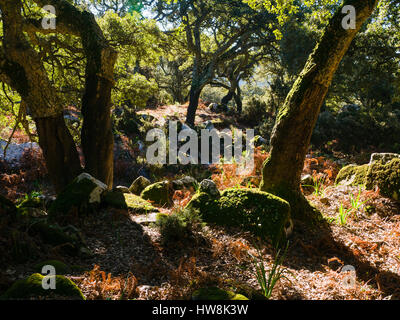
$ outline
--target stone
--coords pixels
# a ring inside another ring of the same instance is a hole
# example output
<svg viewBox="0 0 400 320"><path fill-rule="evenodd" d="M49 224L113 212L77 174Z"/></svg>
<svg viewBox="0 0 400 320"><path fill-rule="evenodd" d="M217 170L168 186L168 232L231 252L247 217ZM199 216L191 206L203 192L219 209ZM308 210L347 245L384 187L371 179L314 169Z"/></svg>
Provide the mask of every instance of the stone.
<svg viewBox="0 0 400 320"><path fill-rule="evenodd" d="M169 187L169 182L167 181L161 181L163 182L158 182L150 185L148 186L142 191L141 196L142 198L151 202L152 204L162 206L168 205L171 203Z"/></svg>
<svg viewBox="0 0 400 320"><path fill-rule="evenodd" d="M383 196L391 198L397 201L400 200L400 158L394 157L389 162L381 161L374 161L369 167L366 177L365 184L367 189L373 189L378 186L380 192Z"/></svg>
<svg viewBox="0 0 400 320"><path fill-rule="evenodd" d="M85 300L85 298L81 291L74 282L64 276L60 275L47 276L46 283L51 283L51 278L55 278L56 288L47 290L43 288L42 284L44 276L36 272L27 278L16 281L1 297L1 299L27 299L33 297L45 297L54 294L67 297L74 299Z"/></svg>
<svg viewBox="0 0 400 320"><path fill-rule="evenodd" d="M124 209L134 213L140 213L138 214L144 213L158 211L158 209L154 207L147 201L136 195L129 193L123 193L115 191L109 191L104 194L102 204L106 206L111 207L118 209Z"/></svg>
<svg viewBox="0 0 400 320"><path fill-rule="evenodd" d="M50 206L48 212L50 216L66 215L74 208L78 210L78 213L84 213L92 209L101 202L101 195L109 188L105 184L86 173L82 173L76 178L59 194L54 202Z"/></svg>
<svg viewBox="0 0 400 320"><path fill-rule="evenodd" d="M202 192L208 194L213 197L219 197L220 195L220 193L214 181L209 179L205 179L201 181L199 187L199 192Z"/></svg>
<svg viewBox="0 0 400 320"><path fill-rule="evenodd" d="M251 232L257 236L270 239L273 244L279 244L285 237L285 231L290 220L290 206L288 202L274 195L255 189L244 189L227 189L222 192L220 197L214 197L204 192L197 193L187 205L185 209L198 211L204 222L213 223L224 226L235 226Z"/></svg>
<svg viewBox="0 0 400 320"><path fill-rule="evenodd" d="M124 186L116 186L114 189L114 191L124 193L130 193L130 191L128 187Z"/></svg>
<svg viewBox="0 0 400 320"><path fill-rule="evenodd" d="M374 153L372 154L371 155L369 165L371 166L373 163L379 161L383 163L381 164L385 164L389 162L393 159L396 158L400 158L400 154L392 153Z"/></svg>
<svg viewBox="0 0 400 320"><path fill-rule="evenodd" d="M139 177L135 179L129 188L129 191L134 194L139 195L140 195L143 190L148 186L151 184L150 180L143 176L139 176Z"/></svg>
<svg viewBox="0 0 400 320"><path fill-rule="evenodd" d="M335 183L336 184L348 186L364 186L366 177L369 167L369 165L367 164L359 166L352 164L342 168L339 172L336 178Z"/></svg>

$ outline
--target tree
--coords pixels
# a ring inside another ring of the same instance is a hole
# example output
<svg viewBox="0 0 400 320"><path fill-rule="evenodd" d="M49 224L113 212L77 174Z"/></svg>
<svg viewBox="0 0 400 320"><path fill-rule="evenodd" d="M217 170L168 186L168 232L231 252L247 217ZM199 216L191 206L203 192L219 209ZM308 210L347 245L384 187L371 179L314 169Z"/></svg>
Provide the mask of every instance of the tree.
<svg viewBox="0 0 400 320"><path fill-rule="evenodd" d="M300 178L311 136L314 127L320 110L334 75L342 59L360 28L371 15L379 0L345 0L343 6L350 5L356 9L356 29L343 29L342 22L344 15L340 7L330 21L316 47L308 59L304 68L294 84L278 114L271 138L271 152L263 167L263 178L259 189L281 196L291 203L293 218L301 218L311 220L315 218L306 200L300 190Z"/></svg>
<svg viewBox="0 0 400 320"><path fill-rule="evenodd" d="M111 90L113 85L113 74L117 53L107 42L93 15L89 12L80 10L66 0L36 0L25 2L18 0L0 0L0 8L2 13L3 33L2 53L0 57L1 80L17 91L29 109L36 124L40 145L43 151L49 173L57 191L61 190L82 170L75 144L63 118L63 106L60 101L58 93L48 76L44 62L33 43L32 38L39 34L73 35L79 38L85 60L85 81L82 102L83 125L81 135L82 147L85 158L85 170L111 187L113 182L113 138L111 128L110 105ZM41 7L51 5L56 8L57 16L57 26L56 30L42 28L42 14L34 3ZM33 14L29 16L23 15L23 6L28 7ZM51 41L58 41L55 37Z"/></svg>
<svg viewBox="0 0 400 320"><path fill-rule="evenodd" d="M191 85L189 95L189 103L186 120L187 124L194 125L195 117L199 99L202 89L213 80L218 66L248 52L250 50L268 45L273 45L276 40L274 31L277 24L276 15L272 14L265 10L254 10L241 0L187 0L169 1L159 0L155 6L158 13L158 18L165 19L174 24L174 30L186 34L186 45L193 59L193 65Z"/></svg>

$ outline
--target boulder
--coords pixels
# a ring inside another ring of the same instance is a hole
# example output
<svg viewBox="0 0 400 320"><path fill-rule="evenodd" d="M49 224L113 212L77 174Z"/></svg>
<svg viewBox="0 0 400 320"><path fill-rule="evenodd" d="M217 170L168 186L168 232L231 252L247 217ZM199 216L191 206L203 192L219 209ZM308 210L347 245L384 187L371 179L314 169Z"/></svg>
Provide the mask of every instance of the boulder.
<svg viewBox="0 0 400 320"><path fill-rule="evenodd" d="M387 162L381 161L374 161L370 166L365 180L365 184L367 189L373 189L378 186L380 192L383 196L391 198L398 201L400 194L400 158L395 157L391 160Z"/></svg>
<svg viewBox="0 0 400 320"><path fill-rule="evenodd" d="M148 186L151 184L150 180L143 176L139 176L139 177L135 179L129 188L129 191L134 194L139 195L140 195L143 190Z"/></svg>
<svg viewBox="0 0 400 320"><path fill-rule="evenodd" d="M67 274L71 272L72 270L72 268L66 264L58 260L49 260L38 263L34 267L35 271L39 273L43 272L42 271L42 268L47 265L52 266L55 268L56 274L61 275Z"/></svg>
<svg viewBox="0 0 400 320"><path fill-rule="evenodd" d="M102 193L108 189L107 185L96 179L86 173L82 173L76 178L59 194L54 202L50 206L48 212L50 216L66 215L74 208L78 210L78 213L84 213L100 204Z"/></svg>
<svg viewBox="0 0 400 320"><path fill-rule="evenodd" d="M206 288L202 288L197 290L193 292L192 296L192 300L250 300L244 296L240 294L237 294L231 291L224 290L216 287L210 287Z"/></svg>
<svg viewBox="0 0 400 320"><path fill-rule="evenodd" d="M119 209L125 209L135 213L140 213L138 214L152 212L159 210L154 207L147 201L136 195L128 193L124 193L113 191L109 191L104 194L102 203L107 206Z"/></svg>
<svg viewBox="0 0 400 320"><path fill-rule="evenodd" d="M290 206L288 202L271 194L255 189L246 189L227 189L222 192L220 197L214 197L204 192L197 193L188 204L186 208L190 210L197 210L205 222L215 223L219 225L240 227L264 238L269 238L274 244L278 244L284 239L287 225L290 221Z"/></svg>
<svg viewBox="0 0 400 320"><path fill-rule="evenodd" d="M188 189L192 187L192 188L196 188L198 184L197 180L195 178L188 176L186 176L182 178L181 179L172 181L172 186L174 190L180 190L186 188Z"/></svg>
<svg viewBox="0 0 400 320"><path fill-rule="evenodd" d="M170 204L171 200L170 198L169 183L168 181L161 181L163 182L158 182L150 185L145 188L141 193L141 198L148 200L153 204L161 206L168 205Z"/></svg>
<svg viewBox="0 0 400 320"><path fill-rule="evenodd" d="M371 155L370 163L358 166L356 165L350 165L341 169L337 176L336 180L336 184L356 186L360 185L371 191L377 187L378 187L380 192L383 196L391 198L395 200L399 200L400 194L400 155L392 153L375 153Z"/></svg>
<svg viewBox="0 0 400 320"><path fill-rule="evenodd" d="M393 159L397 158L398 159L400 158L400 154L390 153L374 153L372 154L371 155L369 164L370 166L375 162L379 161L383 164L385 164L389 162Z"/></svg>
<svg viewBox="0 0 400 320"><path fill-rule="evenodd" d="M113 191L123 193L130 193L130 191L128 187L124 186L116 186Z"/></svg>
<svg viewBox="0 0 400 320"><path fill-rule="evenodd" d="M365 179L369 168L369 164L367 164L359 166L352 164L342 168L339 172L336 178L335 183L336 184L350 186L360 186L358 185L364 186L365 184Z"/></svg>
<svg viewBox="0 0 400 320"><path fill-rule="evenodd" d="M205 179L203 180L202 180L199 186L199 190L201 193L205 193L208 194L213 197L219 197L220 195L220 193L214 181L209 179Z"/></svg>
<svg viewBox="0 0 400 320"><path fill-rule="evenodd" d="M48 296L52 294L59 296L63 296L74 299L85 300L85 298L81 291L74 282L62 275L47 276L46 283L50 283L51 277L55 277L56 285L56 289L43 289L42 283L44 276L38 273L35 273L28 277L28 278L16 281L1 297L1 299L27 299L31 297L43 297Z"/></svg>

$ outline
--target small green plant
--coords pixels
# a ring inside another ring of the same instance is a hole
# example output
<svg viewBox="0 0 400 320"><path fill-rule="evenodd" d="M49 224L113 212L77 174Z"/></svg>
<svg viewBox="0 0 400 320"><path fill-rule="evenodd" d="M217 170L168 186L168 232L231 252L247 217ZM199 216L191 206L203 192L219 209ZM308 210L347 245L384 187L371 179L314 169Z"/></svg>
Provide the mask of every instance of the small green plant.
<svg viewBox="0 0 400 320"><path fill-rule="evenodd" d="M305 187L310 187L314 189L313 194L317 196L322 196L324 192L324 185L325 179L323 178L314 178L313 176L313 185L302 185Z"/></svg>
<svg viewBox="0 0 400 320"><path fill-rule="evenodd" d="M257 252L257 257L251 256L254 266L256 270L256 277L259 284L262 290L263 295L268 299L270 299L272 295L273 290L276 284L280 279L285 278L289 280L285 275L285 273L290 273L287 268L282 267L282 265L286 255L289 243L287 243L286 247L283 253L281 255L281 249L278 249L275 255L272 267L267 276L267 271L266 271L262 255L260 250L256 246Z"/></svg>
<svg viewBox="0 0 400 320"><path fill-rule="evenodd" d="M360 200L361 192L361 188L360 186L358 193L356 197L355 197L353 193L350 193L350 200L352 208L356 211L360 210L358 209L368 200L366 200L362 202Z"/></svg>
<svg viewBox="0 0 400 320"><path fill-rule="evenodd" d="M345 225L347 222L347 220L351 212L351 209L345 209L342 203L341 203L339 207L339 213L337 217L337 223L341 225Z"/></svg>

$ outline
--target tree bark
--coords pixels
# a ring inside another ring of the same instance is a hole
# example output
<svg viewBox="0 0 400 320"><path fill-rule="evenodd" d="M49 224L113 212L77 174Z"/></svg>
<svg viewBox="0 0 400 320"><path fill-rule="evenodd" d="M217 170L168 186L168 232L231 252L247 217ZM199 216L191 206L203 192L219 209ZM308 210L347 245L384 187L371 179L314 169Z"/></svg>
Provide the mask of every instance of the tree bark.
<svg viewBox="0 0 400 320"><path fill-rule="evenodd" d="M280 108L271 138L271 154L264 164L262 181L260 186L261 190L273 193L289 201L292 208L292 217L300 219L305 219L311 221L316 217L302 194L300 190L300 180L305 158L309 145L311 137L319 112L337 68L355 36L363 24L372 13L379 0L346 0L343 5L353 5L356 10L356 29L345 30L342 26L342 21L345 15L341 13L341 7L330 21L324 32L322 37L307 62L304 68L289 93L283 106Z"/></svg>
<svg viewBox="0 0 400 320"><path fill-rule="evenodd" d="M196 112L201 92L201 88L192 85L189 95L189 103L187 112L186 123L190 126L194 127Z"/></svg>
<svg viewBox="0 0 400 320"><path fill-rule="evenodd" d="M7 83L18 92L24 102L21 107L26 104L29 108L36 124L39 138L39 144L42 149L49 175L57 192L61 191L81 170L79 158L74 141L66 126L63 116L63 109L59 102L59 97L48 77L39 55L30 45L25 36L22 29L23 25L21 13L21 1L12 1L0 0L0 8L2 12L3 28L4 37L3 42L4 54L1 58L2 81Z"/></svg>
<svg viewBox="0 0 400 320"><path fill-rule="evenodd" d="M45 158L47 169L57 192L58 193L78 175L82 172L78 154L72 137L66 125L62 114L54 117L38 118L34 118L39 138L39 144L43 152Z"/></svg>

